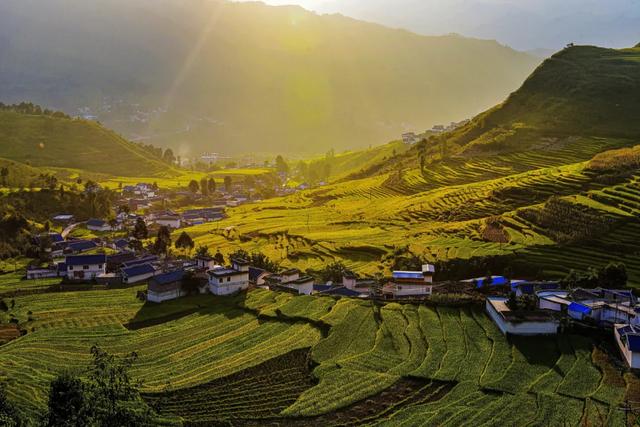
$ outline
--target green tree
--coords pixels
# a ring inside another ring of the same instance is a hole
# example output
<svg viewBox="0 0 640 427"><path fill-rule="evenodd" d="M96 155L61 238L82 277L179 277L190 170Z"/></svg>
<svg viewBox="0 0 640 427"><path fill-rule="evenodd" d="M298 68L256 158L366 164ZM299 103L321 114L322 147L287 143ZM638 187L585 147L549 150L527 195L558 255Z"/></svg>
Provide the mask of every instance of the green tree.
<svg viewBox="0 0 640 427"><path fill-rule="evenodd" d="M186 292L186 293L190 295L199 293L201 282L198 278L193 271L189 271L184 274L182 281L183 288Z"/></svg>
<svg viewBox="0 0 640 427"><path fill-rule="evenodd" d="M2 179L2 184L3 186L7 186L7 179L9 175L9 168L7 167L2 167L0 170L0 176Z"/></svg>
<svg viewBox="0 0 640 427"><path fill-rule="evenodd" d="M141 240L148 238L148 230L145 222L143 218L139 217L138 217L135 224L134 229L132 234L136 239Z"/></svg>
<svg viewBox="0 0 640 427"><path fill-rule="evenodd" d="M211 194L215 193L217 189L216 187L216 183L214 178L209 178L208 183L208 187L210 195Z"/></svg>
<svg viewBox="0 0 640 427"><path fill-rule="evenodd" d="M68 371L61 374L52 381L50 385L46 425L52 427L62 426L73 427L83 427L91 424L92 420L92 403L88 399L88 392L82 380Z"/></svg>
<svg viewBox="0 0 640 427"><path fill-rule="evenodd" d="M196 194L199 190L199 185L197 181L195 180L191 180L188 185L189 190L194 194Z"/></svg>
<svg viewBox="0 0 640 427"><path fill-rule="evenodd" d="M217 264L222 265L223 265L225 261L224 258L223 254L218 250L217 250L215 255L213 257Z"/></svg>
<svg viewBox="0 0 640 427"><path fill-rule="evenodd" d="M166 255L171 247L171 234L169 228L165 226L161 226L158 231L156 239L152 247L152 252L158 255Z"/></svg>
<svg viewBox="0 0 640 427"><path fill-rule="evenodd" d="M225 176L224 179L225 192L230 193L232 190L232 180L230 176Z"/></svg>
<svg viewBox="0 0 640 427"><path fill-rule="evenodd" d="M279 173L287 175L289 171L289 166L281 155L278 155L275 160L275 164L276 170Z"/></svg>
<svg viewBox="0 0 640 427"><path fill-rule="evenodd" d="M175 243L175 247L179 249L183 249L187 250L192 249L196 246L193 240L189 235L189 234L184 231L183 231L178 238Z"/></svg>
<svg viewBox="0 0 640 427"><path fill-rule="evenodd" d="M200 190L203 196L205 196L205 197L209 195L209 189L208 182L207 178L202 178L200 182Z"/></svg>
<svg viewBox="0 0 640 427"><path fill-rule="evenodd" d="M166 162L170 164L174 164L176 160L175 156L173 152L170 148L167 148L164 152L162 156L162 159Z"/></svg>
<svg viewBox="0 0 640 427"><path fill-rule="evenodd" d="M196 250L196 256L205 257L209 256L209 248L206 246L198 246Z"/></svg>
<svg viewBox="0 0 640 427"><path fill-rule="evenodd" d="M8 427L17 427L25 425L24 421L18 412L15 407L8 399L6 392L6 386L3 382L0 386L0 425Z"/></svg>
<svg viewBox="0 0 640 427"><path fill-rule="evenodd" d="M613 288L613 289L626 287L628 278L626 267L624 263L616 263L612 262L598 271L598 279L600 286L607 288Z"/></svg>

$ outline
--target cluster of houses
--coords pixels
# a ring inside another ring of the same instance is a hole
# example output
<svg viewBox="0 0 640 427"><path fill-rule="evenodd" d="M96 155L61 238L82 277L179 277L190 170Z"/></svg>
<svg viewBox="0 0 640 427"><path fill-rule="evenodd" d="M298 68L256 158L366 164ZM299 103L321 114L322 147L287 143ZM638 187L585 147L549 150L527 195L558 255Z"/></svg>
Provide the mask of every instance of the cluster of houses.
<svg viewBox="0 0 640 427"><path fill-rule="evenodd" d="M616 342L627 364L633 368L640 368L640 305L631 290L603 289L605 288L563 290L548 283L515 285L513 289L518 291L518 295L529 295L536 307L523 310L511 309L508 298L500 297L486 297L486 310L489 316L504 334L519 335L549 335L558 333L565 324L572 323L613 330Z"/></svg>

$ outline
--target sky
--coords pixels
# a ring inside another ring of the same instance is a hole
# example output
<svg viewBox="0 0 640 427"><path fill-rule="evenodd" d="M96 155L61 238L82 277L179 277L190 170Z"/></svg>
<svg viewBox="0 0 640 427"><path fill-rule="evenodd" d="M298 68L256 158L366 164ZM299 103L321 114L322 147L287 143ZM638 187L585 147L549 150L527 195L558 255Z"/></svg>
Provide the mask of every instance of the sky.
<svg viewBox="0 0 640 427"><path fill-rule="evenodd" d="M270 5L295 4L322 13L340 13L355 18L400 28L405 28L421 34L434 35L457 33L465 36L495 40L520 50L547 49L556 50L571 42L582 44L592 44L609 47L624 47L633 46L640 42L640 0L263 0Z"/></svg>

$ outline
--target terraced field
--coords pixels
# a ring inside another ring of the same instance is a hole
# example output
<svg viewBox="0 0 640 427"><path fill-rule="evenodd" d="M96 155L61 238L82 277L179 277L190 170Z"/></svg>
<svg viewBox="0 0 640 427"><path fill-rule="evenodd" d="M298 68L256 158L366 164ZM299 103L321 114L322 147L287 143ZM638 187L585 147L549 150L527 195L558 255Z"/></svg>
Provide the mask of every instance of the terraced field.
<svg viewBox="0 0 640 427"><path fill-rule="evenodd" d="M409 252L428 261L443 261L481 256L516 254L521 260L551 278L566 274L570 270L602 265L611 260L621 259L627 264L631 285L640 285L640 250L631 242L639 236L640 180L634 176L623 177L612 183L588 167L588 160L598 152L635 144L630 140L580 137L562 139L552 138L538 143L539 149L478 157L456 157L426 166L423 173L415 167L361 179L346 181L293 195L231 210L229 218L217 223L200 225L187 230L198 243L227 252L242 248L249 251L260 251L286 266L317 269L334 260L341 260L350 268L362 274L373 274L390 271L394 254ZM615 220L615 226L600 235L596 242L558 242L554 234L526 219L521 210L538 209L554 195L578 206L585 206ZM503 225L507 243L493 241L482 234L486 221L495 217Z"/></svg>
<svg viewBox="0 0 640 427"><path fill-rule="evenodd" d="M136 298L137 288L105 291L53 292L16 297L11 313L28 333L0 347L0 376L8 384L8 396L28 415L35 416L44 409L49 381L64 368L81 369L89 360L89 348L95 343L118 355L134 351L140 355L132 374L142 380L145 399L162 407L161 415L171 422L204 425L225 420L238 425L268 422L296 425L343 425L355 422L374 425L578 425L584 420L604 420L606 425L623 425L622 412L616 408L625 397L637 398L638 380L634 375L623 376L610 361L607 347L596 346L589 339L579 336L507 341L479 308L457 308L388 304L380 307L367 301L293 296L258 289L234 298L191 297L160 305L145 305Z"/></svg>

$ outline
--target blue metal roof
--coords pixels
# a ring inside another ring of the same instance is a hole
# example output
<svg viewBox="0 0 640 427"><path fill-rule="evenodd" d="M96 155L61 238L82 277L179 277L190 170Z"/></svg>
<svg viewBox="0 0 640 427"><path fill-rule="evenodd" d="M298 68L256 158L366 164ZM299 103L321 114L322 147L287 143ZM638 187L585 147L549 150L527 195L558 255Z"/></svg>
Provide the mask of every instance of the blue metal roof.
<svg viewBox="0 0 640 427"><path fill-rule="evenodd" d="M154 273L156 269L152 265L148 264L141 264L143 265L138 265L122 269L122 274L128 277L130 277L147 274Z"/></svg>
<svg viewBox="0 0 640 427"><path fill-rule="evenodd" d="M422 280L424 279L424 275L422 272L418 271L394 271L391 276L395 279L415 279Z"/></svg>
<svg viewBox="0 0 640 427"><path fill-rule="evenodd" d="M174 271L166 273L161 274L156 276L151 280L158 285L163 285L168 284L182 280L184 276L184 271L178 270L179 271Z"/></svg>
<svg viewBox="0 0 640 427"><path fill-rule="evenodd" d="M149 263L158 260L158 257L154 255L150 255L141 258L129 261L126 262L122 264L122 268L127 268L138 265Z"/></svg>
<svg viewBox="0 0 640 427"><path fill-rule="evenodd" d="M315 285L314 283L313 288L313 290L317 292L325 292L330 290L334 287L330 285Z"/></svg>
<svg viewBox="0 0 640 427"><path fill-rule="evenodd" d="M67 266L85 265L106 264L106 255L102 254L97 254L95 255L83 255L67 256L65 262Z"/></svg>
<svg viewBox="0 0 640 427"><path fill-rule="evenodd" d="M627 339L627 345L630 351L635 352L639 352L640 350L640 336L636 335L634 335L628 334L630 335L626 335Z"/></svg>
<svg viewBox="0 0 640 427"><path fill-rule="evenodd" d="M492 278L492 280L490 286L502 286L507 284L508 282L507 278L506 278L502 276L496 276ZM486 278L477 278L473 280L476 282L476 287L478 288L483 287L485 282Z"/></svg>
<svg viewBox="0 0 640 427"><path fill-rule="evenodd" d="M237 274L241 274L243 273L237 270L226 268L217 268L219 269L214 269L209 271L208 274L218 277L230 276L233 275Z"/></svg>
<svg viewBox="0 0 640 427"><path fill-rule="evenodd" d="M358 297L362 294L360 292L342 287L337 289L329 291L328 293L334 295L344 296L349 297Z"/></svg>
<svg viewBox="0 0 640 427"><path fill-rule="evenodd" d="M106 221L98 219L89 219L86 224L92 226L103 226L107 224Z"/></svg>
<svg viewBox="0 0 640 427"><path fill-rule="evenodd" d="M591 309L590 307L574 302L573 302L569 305L568 310L585 314L590 314L592 310Z"/></svg>
<svg viewBox="0 0 640 427"><path fill-rule="evenodd" d="M84 251L92 249L97 247L98 246L95 242L83 240L84 241L79 241L68 243L67 248L72 250L73 251Z"/></svg>
<svg viewBox="0 0 640 427"><path fill-rule="evenodd" d="M129 245L129 241L126 239L117 239L114 243L116 247L121 247L119 248L125 247Z"/></svg>

